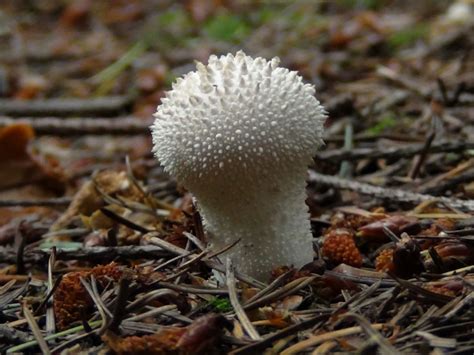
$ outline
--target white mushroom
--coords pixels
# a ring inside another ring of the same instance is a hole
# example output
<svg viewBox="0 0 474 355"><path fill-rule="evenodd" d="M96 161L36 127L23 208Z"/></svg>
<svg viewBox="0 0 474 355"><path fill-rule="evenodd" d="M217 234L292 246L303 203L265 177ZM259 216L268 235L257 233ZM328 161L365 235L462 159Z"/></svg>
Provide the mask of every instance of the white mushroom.
<svg viewBox="0 0 474 355"><path fill-rule="evenodd" d="M303 83L297 72L278 67L279 59L251 58L240 51L234 56L211 56L207 66L197 62L197 70L177 80L158 108L152 130L155 154L167 171L195 196L213 250L217 250L240 239L239 243L227 252L238 270L261 280L268 279L273 268L284 265L299 267L313 260L312 237L305 191L307 167L322 141L323 124L326 117L324 109L314 96L315 90L312 85Z"/></svg>

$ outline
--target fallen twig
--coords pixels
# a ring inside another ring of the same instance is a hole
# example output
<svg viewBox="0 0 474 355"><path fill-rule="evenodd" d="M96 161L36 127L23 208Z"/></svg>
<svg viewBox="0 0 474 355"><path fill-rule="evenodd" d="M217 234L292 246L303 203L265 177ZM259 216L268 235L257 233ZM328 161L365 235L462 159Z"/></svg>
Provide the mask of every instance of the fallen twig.
<svg viewBox="0 0 474 355"><path fill-rule="evenodd" d="M313 346L320 344L326 341L336 339L341 337L354 335L363 332L363 328L360 326L355 326L353 327L347 328L312 336L309 338L291 346L282 352L281 351L281 355L289 355L298 353ZM382 329L386 325L382 324L372 324L371 326L374 330L378 330Z"/></svg>
<svg viewBox="0 0 474 355"><path fill-rule="evenodd" d="M413 161L413 165L409 173L409 177L414 180L418 175L428 155L428 153L435 137L437 132L433 131L427 136L423 149L420 153L419 155L415 156L414 160Z"/></svg>
<svg viewBox="0 0 474 355"><path fill-rule="evenodd" d="M474 200L462 200L453 198L439 197L406 191L398 189L381 187L346 179L343 179L333 176L321 174L310 170L309 173L309 181L326 185L341 189L346 189L358 192L364 194L374 196L378 198L394 200L399 202L420 203L424 201L436 200L454 208L457 208L469 211L474 211Z"/></svg>
<svg viewBox="0 0 474 355"><path fill-rule="evenodd" d="M295 334L299 331L309 328L313 326L319 322L323 321L329 316L325 315L321 315L316 317L290 326L282 330L276 332L266 337L262 340L242 347L230 352L231 355L242 354L246 354L257 351L257 350L261 350L267 347L272 343L278 340L286 337L292 334Z"/></svg>
<svg viewBox="0 0 474 355"><path fill-rule="evenodd" d="M307 286L316 279L316 276L310 276L306 277L302 277L292 281L277 290L265 295L254 301L248 303L242 307L246 310L253 309L269 303L277 299L282 298L295 293L303 288Z"/></svg>
<svg viewBox="0 0 474 355"><path fill-rule="evenodd" d="M379 66L377 69L377 74L396 83L401 86L426 99L430 98L432 94L432 90L425 86L420 85L420 83L415 81L410 78L399 73L390 68L383 66Z"/></svg>
<svg viewBox="0 0 474 355"><path fill-rule="evenodd" d="M123 111L131 105L133 99L129 96L111 96L91 99L79 99L75 98L61 99L24 100L0 99L0 114L17 117L22 116L33 116L37 117L48 116L93 116L97 115L108 116L116 115Z"/></svg>
<svg viewBox="0 0 474 355"><path fill-rule="evenodd" d="M60 249L56 250L56 260L81 260L93 262L105 262L117 259L156 259L169 256L170 253L159 247L151 245L141 246L129 245L131 246L106 247L96 246L98 247L83 248L74 250ZM50 255L50 251L35 249L36 250L26 251L24 255L24 263L30 263L40 264L47 261ZM11 263L16 261L16 253L13 250L10 252L1 251L0 256L0 263Z"/></svg>
<svg viewBox="0 0 474 355"><path fill-rule="evenodd" d="M225 289L212 288L196 287L191 285L175 284L167 282L161 282L162 281L158 282L158 285L176 291L181 292L185 292L195 294L202 294L223 295L228 295L229 291Z"/></svg>
<svg viewBox="0 0 474 355"><path fill-rule="evenodd" d="M229 293L229 298L237 317L241 323L243 327L252 340L260 340L261 338L256 330L251 323L238 299L237 293L235 285L236 282L233 269L231 263L231 259L227 257L226 270L226 280Z"/></svg>
<svg viewBox="0 0 474 355"><path fill-rule="evenodd" d="M120 279L119 285L117 293L117 297L115 301L115 307L112 318L107 328L112 331L117 332L122 321L126 314L127 299L129 295L130 291L129 286L131 282L131 278L126 275Z"/></svg>
<svg viewBox="0 0 474 355"><path fill-rule="evenodd" d="M149 134L149 127L151 122L142 120L127 116L127 117L113 119L101 118L77 118L63 119L55 117L48 117L35 119L33 118L22 118L14 119L10 117L0 117L0 127L4 127L10 125L18 123L24 123L30 125L35 131L36 135L50 135L69 136L90 134L93 135L128 135Z"/></svg>
<svg viewBox="0 0 474 355"><path fill-rule="evenodd" d="M23 308L23 312L25 317L28 322L28 324L33 333L34 336L41 350L44 355L48 355L51 354L49 348L33 315L26 305Z"/></svg>
<svg viewBox="0 0 474 355"><path fill-rule="evenodd" d="M38 200L0 200L0 207L30 207L35 206L50 207L67 206L73 200L68 197L62 197L60 198L54 198Z"/></svg>
<svg viewBox="0 0 474 355"><path fill-rule="evenodd" d="M378 148L356 148L351 150L341 149L335 149L323 151L317 154L315 158L321 160L336 164L344 160L373 159L380 159L407 158L422 153L426 148L425 142L421 144L415 144L402 147L396 147L386 148L382 150ZM474 142L458 141L454 142L444 141L440 141L435 143L431 144L427 153L458 152L474 149Z"/></svg>
<svg viewBox="0 0 474 355"><path fill-rule="evenodd" d="M381 353L386 354L397 355L399 353L388 340L379 333L375 328L367 319L360 315L355 313L349 313L343 314L342 318L352 318L358 322L366 334L369 338L369 341L373 341L377 344L379 348Z"/></svg>
<svg viewBox="0 0 474 355"><path fill-rule="evenodd" d="M67 335L74 334L84 330L84 325L79 326L75 327L44 337L44 340L47 341L52 340L63 337ZM5 352L8 354L18 353L18 352L29 348L38 344L36 340L33 340L10 348ZM101 325L102 321L94 321L89 323L90 328L95 328Z"/></svg>
<svg viewBox="0 0 474 355"><path fill-rule="evenodd" d="M446 190L453 189L462 184L474 181L474 169L465 172L459 175L438 183L437 185L431 185L421 189L421 192L436 195L444 193Z"/></svg>

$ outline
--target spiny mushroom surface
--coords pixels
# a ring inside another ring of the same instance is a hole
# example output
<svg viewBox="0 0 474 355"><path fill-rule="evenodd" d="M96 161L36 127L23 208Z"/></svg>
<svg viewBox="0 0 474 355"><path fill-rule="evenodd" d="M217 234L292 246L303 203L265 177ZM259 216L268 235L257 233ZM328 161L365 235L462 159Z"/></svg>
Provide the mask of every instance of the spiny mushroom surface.
<svg viewBox="0 0 474 355"><path fill-rule="evenodd" d="M261 280L267 280L273 268L284 265L299 267L313 260L312 237L305 191L307 168L320 144L326 113L314 95L315 90L312 85L303 83L302 78L294 71L279 67L279 59L252 58L240 51L235 55L211 56L207 66L197 63L197 70L189 73L176 81L158 108L151 128L155 154L166 170L195 196L213 251L240 239L239 243L227 252L238 270Z"/></svg>

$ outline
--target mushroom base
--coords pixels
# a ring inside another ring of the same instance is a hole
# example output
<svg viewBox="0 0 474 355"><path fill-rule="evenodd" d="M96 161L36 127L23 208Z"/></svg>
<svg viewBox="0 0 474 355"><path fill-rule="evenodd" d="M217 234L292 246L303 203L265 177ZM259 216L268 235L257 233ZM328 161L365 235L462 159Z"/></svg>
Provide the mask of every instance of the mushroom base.
<svg viewBox="0 0 474 355"><path fill-rule="evenodd" d="M312 237L308 209L305 203L306 195L305 170L301 177L297 178L293 176L273 184L267 180L257 184L253 181L253 186L242 182L236 191L221 191L217 185L198 191L194 190L198 204L198 208L203 218L204 225L213 251L219 250L231 244L240 239L238 243L220 257L231 257L236 269L241 272L262 281L267 281L271 275L271 271L280 266L289 266L300 267L308 263L312 262L314 254L312 246Z"/></svg>

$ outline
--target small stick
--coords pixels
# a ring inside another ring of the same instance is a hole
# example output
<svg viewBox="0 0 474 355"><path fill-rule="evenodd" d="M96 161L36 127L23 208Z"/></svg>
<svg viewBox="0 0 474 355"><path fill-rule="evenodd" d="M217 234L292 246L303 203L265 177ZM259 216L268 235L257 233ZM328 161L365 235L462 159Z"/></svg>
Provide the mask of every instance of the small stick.
<svg viewBox="0 0 474 355"><path fill-rule="evenodd" d="M447 92L446 86L442 78L438 77L436 80L437 82L438 88L441 94L443 101L444 105L448 106L450 101Z"/></svg>
<svg viewBox="0 0 474 355"><path fill-rule="evenodd" d="M336 188L352 190L364 194L374 196L378 198L389 199L401 202L418 203L431 200L436 200L454 208L463 209L469 211L474 211L474 200L465 200L443 197L438 197L391 188L386 188L372 185L351 180L343 179L328 175L321 174L311 170L309 172L309 181L335 187Z"/></svg>
<svg viewBox="0 0 474 355"><path fill-rule="evenodd" d="M35 316L40 316L40 313L50 300L52 300L52 297L55 291L59 285L62 279L63 275L59 275L57 279L55 281L51 289L48 288L48 292L39 305L35 310L34 313Z"/></svg>
<svg viewBox="0 0 474 355"><path fill-rule="evenodd" d="M184 255L188 254L188 251L164 240L159 238L159 233L153 232L152 232L145 234L142 238L143 240L148 242L149 243L158 246L167 251L173 254L178 255ZM194 254L190 254L189 257L194 256Z"/></svg>
<svg viewBox="0 0 474 355"><path fill-rule="evenodd" d="M443 276L451 276L465 273L474 272L474 265L471 265L464 267L441 274Z"/></svg>
<svg viewBox="0 0 474 355"><path fill-rule="evenodd" d="M331 340L346 336L349 336L361 333L363 330L361 326L355 326L353 327L347 328L325 333L323 334L313 336L305 340L293 345L282 352L281 351L281 355L289 355L296 354L305 350L311 347L322 343ZM378 330L382 329L386 324L373 324L372 327L373 329Z"/></svg>
<svg viewBox="0 0 474 355"><path fill-rule="evenodd" d="M422 188L420 192L429 194L438 195L444 193L446 190L453 189L462 184L474 181L474 169L467 171L456 176L441 182L435 185L430 184L429 186Z"/></svg>
<svg viewBox="0 0 474 355"><path fill-rule="evenodd" d="M351 150L339 149L328 150L317 153L315 159L325 161L329 163L337 164L341 161L346 160L375 159L386 159L407 158L421 153L425 148L425 143L420 144L414 144L403 147L395 147L387 148L382 150L378 149L364 148L355 148ZM451 152L462 152L462 151L474 149L474 142L458 141L439 141L430 145L428 152L432 154L434 153Z"/></svg>
<svg viewBox="0 0 474 355"><path fill-rule="evenodd" d="M192 219L196 236L199 240L204 241L206 240L206 238L203 225L202 224L202 219L199 212L197 210L194 201L192 204Z"/></svg>
<svg viewBox="0 0 474 355"><path fill-rule="evenodd" d="M23 308L23 312L26 319L30 328L32 331L39 346L41 350L44 355L48 355L51 354L49 348L33 315L26 305Z"/></svg>
<svg viewBox="0 0 474 355"><path fill-rule="evenodd" d="M471 309L474 305L474 292L470 292L466 297L459 302L448 312L444 315L442 317L440 321L445 322L450 319L454 316L460 313L465 309Z"/></svg>
<svg viewBox="0 0 474 355"><path fill-rule="evenodd" d="M154 271L157 271L161 269L166 266L167 266L184 258L186 258L192 255L194 255L194 251L190 251L186 254L180 255L174 256L176 257L171 258L155 267L154 266ZM161 249L160 247L159 249Z"/></svg>
<svg viewBox="0 0 474 355"><path fill-rule="evenodd" d="M62 350L65 349L72 347L75 344L81 341L83 341L87 338L95 333L97 333L97 330L93 330L89 328L90 329L84 329L85 333L76 336L70 339L63 342L59 345L51 350L53 354L57 354L62 353ZM88 325L88 322L83 322Z"/></svg>
<svg viewBox="0 0 474 355"><path fill-rule="evenodd" d="M431 98L432 94L430 89L421 85L408 77L388 67L380 65L377 69L377 73L378 75L387 79L407 89L425 99Z"/></svg>
<svg viewBox="0 0 474 355"><path fill-rule="evenodd" d="M115 221L131 229L145 234L150 232L152 231L124 217L105 207L102 208L100 208L100 210L104 215L110 219Z"/></svg>
<svg viewBox="0 0 474 355"><path fill-rule="evenodd" d="M170 256L170 252L166 251L159 247L151 245L142 246L132 245L127 246L107 247L96 246L98 247L87 247L74 250L58 249L56 257L57 260L76 260L96 262L106 262L115 259L156 259ZM50 252L37 249L25 252L24 261L28 263L42 264L49 258ZM12 251L0 253L0 262L3 263L16 261L16 254Z"/></svg>
<svg viewBox="0 0 474 355"><path fill-rule="evenodd" d="M312 355L324 355L330 353L330 351L338 345L339 344L335 341L331 340L332 341L327 341L318 346L312 353Z"/></svg>
<svg viewBox="0 0 474 355"><path fill-rule="evenodd" d="M344 149L349 151L353 149L354 147L353 134L354 136L354 129L352 120L349 120L346 125L345 129L344 142ZM342 161L340 166L339 175L342 178L349 178L352 176L353 170L353 165L351 161L349 160L345 160L343 161Z"/></svg>
<svg viewBox="0 0 474 355"><path fill-rule="evenodd" d="M178 295L175 291L168 289L156 289L136 299L127 305L126 305L125 309L126 313L131 313L136 311L158 298L165 296L175 297Z"/></svg>
<svg viewBox="0 0 474 355"><path fill-rule="evenodd" d="M398 355L399 353L388 340L379 333L366 318L358 314L349 312L345 314L340 318L351 318L357 321L360 325L366 334L369 338L369 342L371 340L377 343L381 353L388 355Z"/></svg>
<svg viewBox="0 0 474 355"><path fill-rule="evenodd" d="M0 114L8 115L17 117L20 116L67 116L76 116L101 115L110 116L115 115L123 111L131 105L133 99L129 96L110 96L106 97L89 99L79 99L75 98L63 99L21 100L4 99L0 99Z"/></svg>
<svg viewBox="0 0 474 355"><path fill-rule="evenodd" d="M253 302L273 291L278 287L284 282L285 282L287 278L291 275L292 271L290 270L285 273L281 275L271 282L267 287L263 289L258 292L245 303L248 304Z"/></svg>
<svg viewBox="0 0 474 355"><path fill-rule="evenodd" d="M241 239L239 238L231 243L231 244L226 245L220 249L210 254L206 257L206 260L209 260L220 255L224 253L231 248L241 241Z"/></svg>
<svg viewBox="0 0 474 355"><path fill-rule="evenodd" d="M50 257L48 261L48 275L47 294L51 296L51 302L52 302L54 298L53 289L60 284L54 282L53 273L56 260L56 246L51 249ZM53 334L56 330L56 326L54 308L50 302L46 311L46 331L48 335Z"/></svg>
<svg viewBox="0 0 474 355"><path fill-rule="evenodd" d="M154 317L158 315L172 311L177 309L177 305L164 305L166 306L157 307L143 313L124 319L124 322L137 322L149 317Z"/></svg>
<svg viewBox="0 0 474 355"><path fill-rule="evenodd" d="M450 100L448 104L449 106L453 106L457 104L459 100L460 96L466 89L466 82L462 81L464 82L459 83L456 88L451 99Z"/></svg>
<svg viewBox="0 0 474 355"><path fill-rule="evenodd" d="M255 279L245 274L239 272L235 272L235 276L238 280L246 283L256 288L257 288L261 289L266 287L267 285L266 284ZM215 262L210 260L205 260L207 261L204 261L207 266L222 273L225 273L225 266L220 263Z"/></svg>
<svg viewBox="0 0 474 355"><path fill-rule="evenodd" d="M202 252L196 255L197 254L194 254L195 256L189 260L180 264L176 269L177 270L187 269L188 268L193 264L201 260L207 255L208 251L209 250L203 250Z"/></svg>
<svg viewBox="0 0 474 355"><path fill-rule="evenodd" d="M241 323L243 327L252 340L261 340L261 338L257 331L252 324L247 316L238 299L237 293L235 285L236 281L230 258L227 258L226 263L226 281L229 293L229 298L237 317Z"/></svg>
<svg viewBox="0 0 474 355"><path fill-rule="evenodd" d="M52 340L82 331L84 330L84 326L82 325L76 327L70 328L61 332L46 336L43 340ZM8 349L6 352L8 354L18 353L18 352L31 347L37 345L38 342L37 339L21 344L17 345ZM89 324L93 329L100 325L102 321L94 321Z"/></svg>
<svg viewBox="0 0 474 355"><path fill-rule="evenodd" d="M201 294L224 295L228 295L229 291L225 289L219 289L215 288L215 289L211 288L197 287L190 285L176 284L165 282L161 282L161 281L157 284L165 288L167 288L175 291L182 292L197 294Z"/></svg>
<svg viewBox="0 0 474 355"><path fill-rule="evenodd" d="M126 306L127 300L129 293L129 286L131 281L129 277L122 277L120 280L117 298L115 302L115 308L113 313L113 317L108 327L111 331L117 332L121 322L126 314Z"/></svg>
<svg viewBox="0 0 474 355"><path fill-rule="evenodd" d="M423 150L421 151L419 155L415 156L414 161L414 163L412 169L409 174L409 176L413 181L417 177L428 155L429 150L431 146L436 135L436 131L432 131L428 136L425 143L424 144Z"/></svg>
<svg viewBox="0 0 474 355"><path fill-rule="evenodd" d="M380 139L384 139L396 141L416 143L419 143L423 141L423 137L414 136L397 134L383 134L385 133L375 135L371 134L363 133L358 133L360 134L355 134L353 138L354 142L372 142L376 141ZM340 135L330 135L324 137L324 142L329 143L344 143L344 136Z"/></svg>
<svg viewBox="0 0 474 355"><path fill-rule="evenodd" d="M285 297L291 294L295 293L301 289L307 286L316 279L316 276L309 276L307 277L303 277L292 281L287 284L281 288L266 295L261 297L257 300L245 304L244 309L248 310L253 309L268 303L276 299Z"/></svg>
<svg viewBox="0 0 474 355"><path fill-rule="evenodd" d="M17 225L16 229L14 241L15 246L16 250L16 262L17 274L24 274L25 272L24 254L24 250L26 245L26 238L23 234L21 230L21 226L22 222L21 222Z"/></svg>
<svg viewBox="0 0 474 355"><path fill-rule="evenodd" d="M93 287L96 281L92 275L90 283L81 276L80 281L83 287L84 287L95 304L100 315L102 319L101 326L98 333L102 334L106 329L108 321L110 318L110 311L106 310L106 308L102 300L100 295L97 290L97 287ZM88 330L86 329L86 331L90 331ZM86 322L83 323L86 324Z"/></svg>
<svg viewBox="0 0 474 355"><path fill-rule="evenodd" d="M37 206L48 207L56 207L65 206L69 205L72 199L67 197L63 197L61 198L56 198L37 200L0 200L0 207L33 207Z"/></svg>
<svg viewBox="0 0 474 355"><path fill-rule="evenodd" d="M14 119L10 117L0 117L0 127L4 127L9 125L21 123L27 124L32 127L37 135L56 135L60 136L95 135L145 135L150 133L149 128L151 122L142 120L132 117L126 117L113 119L101 118L75 118L63 119L55 117L48 117L35 119L33 118L22 118Z"/></svg>
<svg viewBox="0 0 474 355"><path fill-rule="evenodd" d="M206 247L204 243L196 236L188 232L183 232L183 235L195 244L200 250L204 250Z"/></svg>
<svg viewBox="0 0 474 355"><path fill-rule="evenodd" d="M192 257L197 254L191 253L190 255L188 251L163 240L158 238L159 234L155 232L146 233L142 238L150 243L160 247L167 251L176 255L186 255L186 257ZM253 286L259 288L263 288L267 286L265 284L250 277L246 275L236 272L236 278ZM205 264L209 267L214 269L218 271L225 272L224 267L220 264L216 262L209 260L204 260Z"/></svg>
<svg viewBox="0 0 474 355"><path fill-rule="evenodd" d="M264 339L259 342L255 342L234 350L229 353L230 355L245 354L256 353L257 350L263 349L269 346L274 342L280 339L285 338L302 330L307 329L324 320L329 316L326 315L320 315L313 318L290 326L265 337Z"/></svg>

